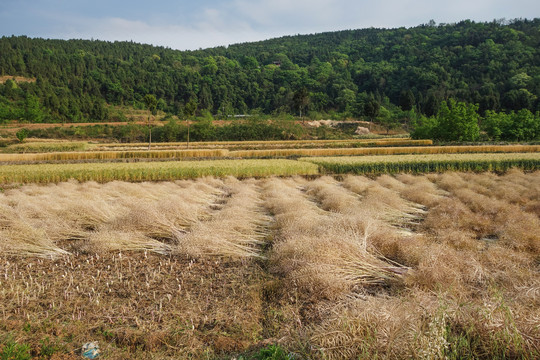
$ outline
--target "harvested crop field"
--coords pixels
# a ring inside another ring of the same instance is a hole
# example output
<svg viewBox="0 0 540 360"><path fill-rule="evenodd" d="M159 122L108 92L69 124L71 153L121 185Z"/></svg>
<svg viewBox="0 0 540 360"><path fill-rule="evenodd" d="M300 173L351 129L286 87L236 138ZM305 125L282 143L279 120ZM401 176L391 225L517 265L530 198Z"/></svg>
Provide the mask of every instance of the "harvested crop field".
<svg viewBox="0 0 540 360"><path fill-rule="evenodd" d="M448 172L418 176L404 174L369 177L349 175L342 178L322 177L310 180L301 177L256 179L210 178L155 183L95 182L13 186L0 194L0 353L9 347L43 358L80 358L81 344L98 340L104 359L260 358L263 351L281 351L296 359L369 359L502 358L531 359L540 356L540 175L512 169L503 175Z"/></svg>

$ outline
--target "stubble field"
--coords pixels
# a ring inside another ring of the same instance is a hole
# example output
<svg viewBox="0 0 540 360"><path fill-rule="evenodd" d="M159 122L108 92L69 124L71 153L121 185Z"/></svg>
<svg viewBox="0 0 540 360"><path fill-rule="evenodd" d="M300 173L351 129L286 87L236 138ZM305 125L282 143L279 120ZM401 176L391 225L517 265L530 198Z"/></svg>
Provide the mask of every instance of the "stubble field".
<svg viewBox="0 0 540 360"><path fill-rule="evenodd" d="M448 172L443 174L324 177L309 179L299 177L258 179L212 178L153 183L95 182L15 186L0 194L0 354L12 349L44 358L80 358L79 349L84 342L98 341L104 359L253 358L263 358L264 353L282 353L283 358L347 359L534 358L540 356L540 173L511 170L504 175Z"/></svg>

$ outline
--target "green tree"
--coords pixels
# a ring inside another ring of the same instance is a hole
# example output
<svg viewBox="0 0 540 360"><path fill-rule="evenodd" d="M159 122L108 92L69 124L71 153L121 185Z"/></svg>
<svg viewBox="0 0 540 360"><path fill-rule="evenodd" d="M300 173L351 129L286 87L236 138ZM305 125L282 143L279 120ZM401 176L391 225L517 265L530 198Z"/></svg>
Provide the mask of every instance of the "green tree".
<svg viewBox="0 0 540 360"><path fill-rule="evenodd" d="M430 93L427 98L424 105L423 110L424 114L428 116L432 116L436 115L440 105L439 99L432 93Z"/></svg>
<svg viewBox="0 0 540 360"><path fill-rule="evenodd" d="M215 135L215 129L213 125L213 117L208 111L204 110L201 115L203 115L197 118L192 127L192 134L195 139L200 141L204 141L213 140Z"/></svg>
<svg viewBox="0 0 540 360"><path fill-rule="evenodd" d="M382 106L381 105L379 112L379 114L377 118L378 123L385 129L387 134L388 134L390 130L397 129L395 128L399 127L399 122L396 116L390 111L386 108Z"/></svg>
<svg viewBox="0 0 540 360"><path fill-rule="evenodd" d="M406 91L405 90L400 93L399 104L402 110L407 111L412 110L415 105L415 99L414 95L410 89Z"/></svg>
<svg viewBox="0 0 540 360"><path fill-rule="evenodd" d="M536 140L540 138L540 119L538 115L536 116L531 112L527 109L522 109L515 113L511 113L510 116L512 120L512 126L508 130L508 135L513 139L518 141L529 140Z"/></svg>
<svg viewBox="0 0 540 360"><path fill-rule="evenodd" d="M451 141L476 141L479 136L479 116L477 112L479 106L472 104L468 104L464 102L457 102L453 99L451 99L447 102L442 102L437 117L437 129L436 127L435 137L440 140Z"/></svg>
<svg viewBox="0 0 540 360"><path fill-rule="evenodd" d="M31 122L36 123L42 122L44 115L40 105L39 100L36 96L29 94L28 93L25 100L23 116L24 120Z"/></svg>
<svg viewBox="0 0 540 360"><path fill-rule="evenodd" d="M369 118L372 123L374 119L378 117L380 109L380 103L372 97L364 104L364 114Z"/></svg>
<svg viewBox="0 0 540 360"><path fill-rule="evenodd" d="M173 142L178 140L178 137L180 133L180 127L175 119L171 117L167 124L163 126L163 140L167 142Z"/></svg>
<svg viewBox="0 0 540 360"><path fill-rule="evenodd" d="M421 115L417 118L412 120L411 125L412 129L411 134L412 139L434 139L435 137L436 129L438 124L436 117L428 117Z"/></svg>
<svg viewBox="0 0 540 360"><path fill-rule="evenodd" d="M310 100L309 93L306 87L302 87L302 88L296 91L293 97L293 100L295 107L299 112L299 116L301 119L303 115L303 111L305 112L306 109L309 104Z"/></svg>
<svg viewBox="0 0 540 360"><path fill-rule="evenodd" d="M27 138L29 134L29 130L25 128L22 129L16 132L16 136L18 140L18 141L22 143Z"/></svg>

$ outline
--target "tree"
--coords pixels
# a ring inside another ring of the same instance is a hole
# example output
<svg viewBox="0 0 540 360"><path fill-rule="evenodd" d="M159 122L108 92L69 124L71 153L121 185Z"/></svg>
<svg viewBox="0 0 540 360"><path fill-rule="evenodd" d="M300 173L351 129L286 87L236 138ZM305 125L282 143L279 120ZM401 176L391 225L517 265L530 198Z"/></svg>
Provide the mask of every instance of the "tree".
<svg viewBox="0 0 540 360"><path fill-rule="evenodd" d="M404 90L400 93L399 104L402 110L407 111L411 110L415 105L415 99L414 95L410 89L406 91Z"/></svg>
<svg viewBox="0 0 540 360"><path fill-rule="evenodd" d="M498 140L505 139L507 135L508 131L512 126L512 121L511 116L507 114L502 112L498 113L494 111L489 110L485 112L485 116L482 122L482 127L491 140Z"/></svg>
<svg viewBox="0 0 540 360"><path fill-rule="evenodd" d="M380 109L380 103L372 97L365 103L364 108L364 114L369 118L372 123L374 119L378 117Z"/></svg>
<svg viewBox="0 0 540 360"><path fill-rule="evenodd" d="M147 94L144 99L145 104L147 109L149 110L148 121L149 137L149 141L148 150L150 150L151 146L152 133L151 130L151 115L155 115L157 110L157 100L155 96L151 94Z"/></svg>
<svg viewBox="0 0 540 360"><path fill-rule="evenodd" d="M439 108L439 99L432 93L431 92L428 96L424 105L424 114L428 116L434 116Z"/></svg>
<svg viewBox="0 0 540 360"><path fill-rule="evenodd" d="M44 115L40 106L39 100L35 95L27 94L24 105L24 109L23 116L24 120L35 123L43 121Z"/></svg>
<svg viewBox="0 0 540 360"><path fill-rule="evenodd" d="M197 118L193 125L192 133L195 138L200 141L206 141L211 140L215 138L215 129L213 125L213 118L210 112L203 110L200 117Z"/></svg>
<svg viewBox="0 0 540 360"><path fill-rule="evenodd" d="M437 126L437 119L434 117L428 117L421 115L417 119L413 119L411 125L412 129L411 134L412 139L435 139L435 133Z"/></svg>
<svg viewBox="0 0 540 360"><path fill-rule="evenodd" d="M511 113L510 116L512 120L512 125L508 132L510 136L514 139L519 141L526 140L537 140L540 136L540 118L534 115L533 113L526 109L522 109L515 113Z"/></svg>
<svg viewBox="0 0 540 360"><path fill-rule="evenodd" d="M450 141L476 141L479 136L479 116L477 112L479 106L472 104L468 104L464 102L457 102L453 99L451 99L447 102L443 101L437 115L437 125L435 137L441 140Z"/></svg>
<svg viewBox="0 0 540 360"><path fill-rule="evenodd" d="M167 142L172 142L177 141L178 137L180 133L180 127L175 119L171 117L169 121L166 125L163 126L163 139Z"/></svg>
<svg viewBox="0 0 540 360"><path fill-rule="evenodd" d="M388 136L389 131L399 127L399 123L396 116L392 112L385 108L386 107L381 106L379 111L379 115L377 119L380 125L386 130Z"/></svg>
<svg viewBox="0 0 540 360"><path fill-rule="evenodd" d="M29 133L28 129L24 128L16 132L16 136L20 143L21 142L22 144L27 137Z"/></svg>
<svg viewBox="0 0 540 360"><path fill-rule="evenodd" d="M309 104L310 99L309 98L309 94L308 90L304 87L296 91L293 97L293 101L296 108L298 109L300 118L302 118L303 113L302 111L306 109Z"/></svg>

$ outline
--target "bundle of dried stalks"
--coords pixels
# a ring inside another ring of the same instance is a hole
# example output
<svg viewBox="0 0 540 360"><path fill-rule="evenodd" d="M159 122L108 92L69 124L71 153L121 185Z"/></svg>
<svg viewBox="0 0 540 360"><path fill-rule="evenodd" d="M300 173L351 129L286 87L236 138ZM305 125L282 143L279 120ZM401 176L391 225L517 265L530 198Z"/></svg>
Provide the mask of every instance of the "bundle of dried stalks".
<svg viewBox="0 0 540 360"><path fill-rule="evenodd" d="M68 252L56 246L53 242L42 229L38 229L31 226L20 219L11 219L9 227L0 230L0 251L4 254L19 256L34 256L46 258L53 258L60 255L68 254Z"/></svg>
<svg viewBox="0 0 540 360"><path fill-rule="evenodd" d="M367 354L378 354L383 358L394 359L417 358L420 352L428 351L429 344L425 343L420 346L419 342L423 340L431 340L433 347L438 339L433 336L423 329L437 313L438 304L436 297L424 292L416 291L400 298L382 297L370 297L352 300L332 306L327 309L327 316L322 322L311 327L310 342L314 354L317 358L330 359L352 359L361 358Z"/></svg>
<svg viewBox="0 0 540 360"><path fill-rule="evenodd" d="M448 192L438 188L437 186L424 176L415 176L408 174L401 174L396 176L397 180L403 183L405 186L400 189L399 192L404 198L413 202L421 204L429 208L438 204L444 197L448 196Z"/></svg>
<svg viewBox="0 0 540 360"><path fill-rule="evenodd" d="M5 242L20 242L19 247L12 247L9 253L17 253L20 246L30 246L35 249L37 240L43 242L43 252L50 254L51 245L58 252L57 247L75 247L85 251L91 251L93 245L97 249L108 248L112 249L121 248L143 249L161 252L165 252L168 246L159 241L165 240L171 242L186 232L192 224L210 216L212 205L223 192L221 181L204 179L199 182L195 181L172 183L142 183L138 184L115 182L105 184L68 182L44 186L30 185L7 191L0 199L0 207L3 211L0 217L0 227L4 232ZM24 223L26 229L39 229L33 239L24 240L26 235L17 237L16 233L27 234L31 231L14 230L20 228L20 223ZM102 242L93 240L106 238L107 246L97 246ZM130 233L134 243L129 245ZM119 244L114 245L115 238Z"/></svg>
<svg viewBox="0 0 540 360"><path fill-rule="evenodd" d="M422 219L426 212L425 207L422 205L402 198L397 191L381 186L377 181L373 181L363 177L353 176L347 176L343 182L343 186L353 192L362 196L362 204L365 208L372 209L373 212L379 214L379 218L383 220L397 228L407 229L408 227L413 226ZM382 179L388 180L391 178L382 176ZM396 180L392 179L394 185Z"/></svg>
<svg viewBox="0 0 540 360"><path fill-rule="evenodd" d="M260 257L261 246L268 234L268 228L271 220L262 206L258 190L255 183L242 183L234 179L229 179L225 182L229 193L225 204L209 220L196 222L191 228L190 232L184 235L178 235L176 239L177 243L176 252L196 256L206 255L237 258L250 257Z"/></svg>
<svg viewBox="0 0 540 360"><path fill-rule="evenodd" d="M369 232L366 219L354 215L323 211L312 201L307 198L296 183L279 179L270 179L263 185L267 205L276 218L276 224L279 230L274 243L271 260L274 272L284 277L291 288L298 288L312 299L336 299L362 293L365 286L387 284L398 279L401 275L391 270L396 266L381 259L369 251ZM322 179L315 184L313 192L324 193L332 188L325 189L325 183L333 183L327 179ZM348 199L357 199L352 194Z"/></svg>
<svg viewBox="0 0 540 360"><path fill-rule="evenodd" d="M150 251L162 254L167 254L171 252L171 246L162 242L156 240L141 233L133 232L127 232L108 230L92 233L88 240L87 244L90 251L138 251L142 250L146 251Z"/></svg>

